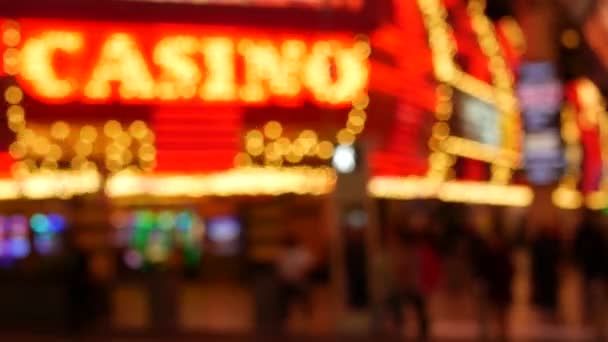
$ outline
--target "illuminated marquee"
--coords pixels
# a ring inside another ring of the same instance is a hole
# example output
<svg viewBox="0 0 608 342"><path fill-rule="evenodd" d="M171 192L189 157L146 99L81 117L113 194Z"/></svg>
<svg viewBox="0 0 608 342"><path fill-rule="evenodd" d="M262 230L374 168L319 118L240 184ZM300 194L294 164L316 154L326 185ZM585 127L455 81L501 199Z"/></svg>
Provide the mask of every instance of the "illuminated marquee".
<svg viewBox="0 0 608 342"><path fill-rule="evenodd" d="M31 95L45 102L60 103L79 101L91 103L104 103L116 101L138 103L177 102L193 102L259 104L271 103L293 105L308 100L324 105L336 106L348 104L367 89L369 72L369 45L336 35L316 37L312 35L307 37L268 33L241 34L237 32L166 25L141 26L89 23L56 24L38 21L22 21L23 42L20 47L20 66L19 82Z"/></svg>

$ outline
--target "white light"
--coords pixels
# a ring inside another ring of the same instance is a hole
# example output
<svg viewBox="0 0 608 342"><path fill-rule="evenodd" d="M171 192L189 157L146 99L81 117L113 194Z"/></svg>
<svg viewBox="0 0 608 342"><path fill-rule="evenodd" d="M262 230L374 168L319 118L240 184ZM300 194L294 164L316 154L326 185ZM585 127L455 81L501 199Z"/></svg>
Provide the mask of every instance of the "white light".
<svg viewBox="0 0 608 342"><path fill-rule="evenodd" d="M356 166L355 154L355 150L353 146L347 145L338 145L335 150L332 162L333 167L340 173L350 173L354 171Z"/></svg>
<svg viewBox="0 0 608 342"><path fill-rule="evenodd" d="M210 221L209 225L208 234L210 240L217 243L228 243L234 241L239 237L240 231L240 227L237 221L233 219L229 218L218 218Z"/></svg>
<svg viewBox="0 0 608 342"><path fill-rule="evenodd" d="M347 215L347 219L346 219L348 224L351 228L356 229L364 228L368 221L368 217L367 213L363 210L359 209L351 211Z"/></svg>

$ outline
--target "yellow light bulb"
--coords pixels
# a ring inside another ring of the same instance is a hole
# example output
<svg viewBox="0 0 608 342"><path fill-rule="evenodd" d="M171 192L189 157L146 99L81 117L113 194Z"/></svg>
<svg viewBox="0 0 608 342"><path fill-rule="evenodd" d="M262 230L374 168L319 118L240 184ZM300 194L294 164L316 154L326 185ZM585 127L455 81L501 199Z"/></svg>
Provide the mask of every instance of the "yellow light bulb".
<svg viewBox="0 0 608 342"><path fill-rule="evenodd" d="M24 129L25 129L26 124L24 120L19 121L9 120L8 125L9 129L14 132L16 133L21 131Z"/></svg>
<svg viewBox="0 0 608 342"><path fill-rule="evenodd" d="M316 148L318 141L318 136L314 131L310 130L305 130L300 133L298 140L301 145L304 149L304 153L309 156L313 156L317 154Z"/></svg>
<svg viewBox="0 0 608 342"><path fill-rule="evenodd" d="M63 140L67 138L69 136L70 132L70 128L68 124L66 122L62 121L58 121L54 123L53 123L50 130L50 133L52 137L58 140Z"/></svg>
<svg viewBox="0 0 608 342"><path fill-rule="evenodd" d="M33 145L36 135L34 131L30 129L25 129L21 131L20 131L17 136L18 140L22 141L23 142L27 145Z"/></svg>
<svg viewBox="0 0 608 342"><path fill-rule="evenodd" d="M263 134L258 130L250 130L246 135L246 139L248 140L252 139L253 140L263 140L264 138Z"/></svg>
<svg viewBox="0 0 608 342"><path fill-rule="evenodd" d="M83 127L82 127L80 131L80 139L84 142L90 143L94 142L97 138L97 131L95 127L88 125Z"/></svg>
<svg viewBox="0 0 608 342"><path fill-rule="evenodd" d="M439 122L434 125L432 129L433 133L434 136L440 139L446 138L450 133L450 128L448 124L444 122Z"/></svg>
<svg viewBox="0 0 608 342"><path fill-rule="evenodd" d="M303 158L303 154L300 148L296 144L292 144L289 149L285 157L285 158L288 162L293 164L301 162Z"/></svg>
<svg viewBox="0 0 608 342"><path fill-rule="evenodd" d="M3 40L3 41L6 46L13 47L18 45L21 39L21 34L17 28L9 28L4 31L2 36Z"/></svg>
<svg viewBox="0 0 608 342"><path fill-rule="evenodd" d="M50 143L48 139L44 137L40 136L38 136L34 141L33 149L36 154L43 156L49 153L50 149Z"/></svg>
<svg viewBox="0 0 608 342"><path fill-rule="evenodd" d="M3 57L4 71L9 75L15 75L19 73L20 55L19 50L13 48L9 48L4 51Z"/></svg>
<svg viewBox="0 0 608 342"><path fill-rule="evenodd" d="M60 160L63 154L63 151L60 146L56 144L51 144L53 145L50 145L49 153L47 155L47 159L55 161Z"/></svg>
<svg viewBox="0 0 608 342"><path fill-rule="evenodd" d="M113 156L113 158L117 158L114 156L119 156L123 153L124 149L123 147L117 144L113 143L113 144L108 145L105 150L106 158L110 157L108 156Z"/></svg>
<svg viewBox="0 0 608 342"><path fill-rule="evenodd" d="M23 100L23 92L20 87L16 86L11 86L6 89L6 90L4 94L5 99L7 103L14 105L18 104L19 103Z"/></svg>
<svg viewBox="0 0 608 342"><path fill-rule="evenodd" d="M138 158L143 161L148 162L155 160L156 156L156 149L151 145L147 144L141 146L138 151Z"/></svg>
<svg viewBox="0 0 608 342"><path fill-rule="evenodd" d="M93 145L89 142L87 142L82 140L77 142L74 146L74 150L77 156L87 156L91 154L93 150Z"/></svg>
<svg viewBox="0 0 608 342"><path fill-rule="evenodd" d="M276 148L278 153L281 155L285 155L288 153L291 142L288 138L284 137L280 137L275 143Z"/></svg>
<svg viewBox="0 0 608 342"><path fill-rule="evenodd" d="M147 133L148 129L147 124L143 121L139 120L135 120L129 127L129 133L135 138L139 140L144 138Z"/></svg>
<svg viewBox="0 0 608 342"><path fill-rule="evenodd" d="M328 141L323 141L318 144L318 146L317 155L322 159L327 160L331 158L332 158L334 151L334 147L332 143Z"/></svg>
<svg viewBox="0 0 608 342"><path fill-rule="evenodd" d="M339 144L344 145L351 145L355 142L355 138L354 134L347 129L343 129L338 132L338 133L336 137Z"/></svg>
<svg viewBox="0 0 608 342"><path fill-rule="evenodd" d="M279 122L275 121L269 121L264 127L264 133L266 137L273 140L278 139L281 135L283 130L282 126Z"/></svg>
<svg viewBox="0 0 608 342"><path fill-rule="evenodd" d="M104 126L104 131L105 135L111 138L116 138L122 131L122 126L119 121L113 120L109 120Z"/></svg>
<svg viewBox="0 0 608 342"><path fill-rule="evenodd" d="M124 147L127 147L131 145L132 140L131 136L127 133L126 132L122 132L117 136L115 137L115 141L120 145Z"/></svg>
<svg viewBox="0 0 608 342"><path fill-rule="evenodd" d="M19 105L11 105L7 110L7 117L12 121L21 121L25 120L25 111L23 107Z"/></svg>
<svg viewBox="0 0 608 342"><path fill-rule="evenodd" d="M256 130L251 130L253 131L248 132L246 136L246 142L245 140L246 149L249 154L253 156L258 156L264 153L264 139L262 133Z"/></svg>
<svg viewBox="0 0 608 342"><path fill-rule="evenodd" d="M27 147L22 142L18 141L12 143L9 147L9 153L13 159L20 159L24 158L27 154Z"/></svg>
<svg viewBox="0 0 608 342"><path fill-rule="evenodd" d="M281 159L281 155L279 154L275 143L271 143L267 145L266 146L264 152L265 159L268 161L268 160L272 161L273 160Z"/></svg>

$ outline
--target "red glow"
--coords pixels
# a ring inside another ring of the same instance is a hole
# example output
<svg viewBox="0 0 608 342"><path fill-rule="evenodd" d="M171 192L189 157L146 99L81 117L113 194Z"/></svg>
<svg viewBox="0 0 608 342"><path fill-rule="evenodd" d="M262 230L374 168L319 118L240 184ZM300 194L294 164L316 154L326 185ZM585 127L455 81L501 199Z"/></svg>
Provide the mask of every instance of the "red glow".
<svg viewBox="0 0 608 342"><path fill-rule="evenodd" d="M0 152L0 175L3 174L8 174L10 170L10 166L12 165L13 161L11 157L8 152Z"/></svg>
<svg viewBox="0 0 608 342"><path fill-rule="evenodd" d="M580 101L577 89L578 85L577 80L566 86L566 97L568 102L574 106L576 113L576 117L580 134L580 139L583 155L581 168L582 172L582 178L580 186L583 193L587 193L600 190L602 175L603 164L601 138L601 134L598 125L588 122ZM603 113L596 113L602 116Z"/></svg>
<svg viewBox="0 0 608 342"><path fill-rule="evenodd" d="M156 136L157 158L157 172L210 172L228 169L234 166L234 158L240 150L241 122L241 113L238 108L226 107L212 108L180 107L172 107L168 108L159 108L155 113L153 119L153 129Z"/></svg>
<svg viewBox="0 0 608 342"><path fill-rule="evenodd" d="M238 28L151 24L105 23L35 20L20 20L22 31L22 70L17 79L30 95L49 103L85 102L98 103L120 102L127 103L222 103L256 105L276 104L286 106L294 106L310 101L327 106L345 106L368 87L368 59L356 48L351 34L303 33L244 30ZM324 68L326 63L338 70L335 76L330 67ZM169 39L174 45L164 45ZM256 74L251 70L262 70Z"/></svg>

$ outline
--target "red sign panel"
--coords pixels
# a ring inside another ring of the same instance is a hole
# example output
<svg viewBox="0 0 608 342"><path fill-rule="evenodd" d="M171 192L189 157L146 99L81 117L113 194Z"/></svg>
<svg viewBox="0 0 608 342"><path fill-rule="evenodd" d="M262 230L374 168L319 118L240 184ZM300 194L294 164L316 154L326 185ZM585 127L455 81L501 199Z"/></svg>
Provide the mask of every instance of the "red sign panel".
<svg viewBox="0 0 608 342"><path fill-rule="evenodd" d="M347 34L329 34L244 31L226 28L156 24L132 24L22 20L19 84L31 95L44 102L55 103L79 102L92 103L197 103L263 105L269 103L279 105L299 105L308 100L326 106L345 106L367 89L369 72L369 47L366 43L356 42Z"/></svg>

